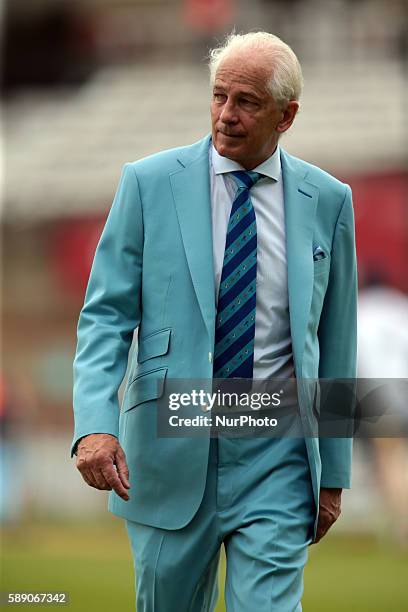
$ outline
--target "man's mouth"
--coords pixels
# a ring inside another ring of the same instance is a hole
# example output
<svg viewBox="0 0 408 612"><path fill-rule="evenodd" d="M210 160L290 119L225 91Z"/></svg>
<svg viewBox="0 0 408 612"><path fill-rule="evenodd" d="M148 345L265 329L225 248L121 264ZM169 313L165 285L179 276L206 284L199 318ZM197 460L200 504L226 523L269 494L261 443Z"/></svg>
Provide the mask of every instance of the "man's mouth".
<svg viewBox="0 0 408 612"><path fill-rule="evenodd" d="M245 136L242 134L235 134L225 133L225 132L221 130L217 130L220 131L218 132L225 136L231 138L242 138Z"/></svg>

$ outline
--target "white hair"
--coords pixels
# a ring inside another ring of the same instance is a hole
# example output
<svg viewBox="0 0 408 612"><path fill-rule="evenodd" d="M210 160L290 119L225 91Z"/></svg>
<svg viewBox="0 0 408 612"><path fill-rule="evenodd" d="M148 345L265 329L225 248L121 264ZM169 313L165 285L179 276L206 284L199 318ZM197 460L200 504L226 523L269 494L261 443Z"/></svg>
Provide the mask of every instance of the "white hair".
<svg viewBox="0 0 408 612"><path fill-rule="evenodd" d="M260 31L243 34L229 34L223 44L211 50L209 56L210 82L214 84L216 73L222 61L233 54L259 50L265 55L265 59L270 63L271 75L267 88L278 105L284 107L288 101L300 99L303 85L303 78L300 64L293 50L277 36L267 32Z"/></svg>

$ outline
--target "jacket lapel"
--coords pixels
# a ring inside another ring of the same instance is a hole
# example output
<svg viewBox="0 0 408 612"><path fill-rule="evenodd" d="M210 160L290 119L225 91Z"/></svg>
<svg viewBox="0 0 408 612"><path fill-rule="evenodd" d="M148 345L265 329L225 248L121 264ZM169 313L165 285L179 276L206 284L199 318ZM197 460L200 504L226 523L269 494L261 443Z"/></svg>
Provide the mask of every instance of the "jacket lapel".
<svg viewBox="0 0 408 612"><path fill-rule="evenodd" d="M283 150L281 150L282 171L284 194L286 244L290 322L292 339L292 344L296 375L301 378L302 370L302 359L312 298L314 277L312 247L315 215L319 192L317 187L305 179L306 173L300 164Z"/></svg>
<svg viewBox="0 0 408 612"><path fill-rule="evenodd" d="M216 313L215 308L215 292L213 258L212 223L211 212L209 164L208 148L209 144L209 136L207 136L178 157L182 169L170 174L170 180L185 252L193 284L203 317L205 323L211 339L213 339Z"/></svg>

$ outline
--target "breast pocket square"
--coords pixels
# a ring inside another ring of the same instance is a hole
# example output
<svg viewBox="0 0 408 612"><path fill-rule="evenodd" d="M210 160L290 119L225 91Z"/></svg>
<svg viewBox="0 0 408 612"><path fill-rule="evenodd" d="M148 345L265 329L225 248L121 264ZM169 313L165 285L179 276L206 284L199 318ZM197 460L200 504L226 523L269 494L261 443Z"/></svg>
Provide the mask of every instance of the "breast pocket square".
<svg viewBox="0 0 408 612"><path fill-rule="evenodd" d="M318 261L327 257L326 253L323 250L320 246L320 245L316 246L315 246L313 250L313 259L314 261Z"/></svg>

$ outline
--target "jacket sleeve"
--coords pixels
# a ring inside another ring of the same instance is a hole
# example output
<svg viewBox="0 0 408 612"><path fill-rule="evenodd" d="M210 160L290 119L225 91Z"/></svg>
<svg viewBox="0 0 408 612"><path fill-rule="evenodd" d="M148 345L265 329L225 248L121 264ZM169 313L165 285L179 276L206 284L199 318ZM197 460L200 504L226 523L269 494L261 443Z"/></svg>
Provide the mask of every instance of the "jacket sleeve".
<svg viewBox="0 0 408 612"><path fill-rule="evenodd" d="M357 338L357 272L354 219L351 190L346 184L346 191L341 209L337 221L333 240L329 280L322 311L318 332L320 351L319 378L346 379L356 379ZM352 437L339 438L322 437L318 440L322 466L321 487L342 488L349 488L351 484Z"/></svg>
<svg viewBox="0 0 408 612"><path fill-rule="evenodd" d="M91 433L107 433L118 436L119 420L118 390L126 371L128 356L134 331L140 323L141 313L141 290L143 239L143 225L142 208L136 174L132 164L124 164L121 176L114 200L96 250L85 296L84 304L79 317L77 332L77 348L74 363L74 377L73 400L75 428L71 451L71 458L80 438Z"/></svg>

